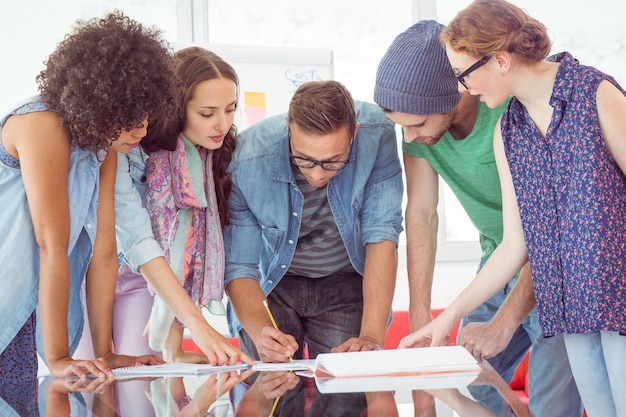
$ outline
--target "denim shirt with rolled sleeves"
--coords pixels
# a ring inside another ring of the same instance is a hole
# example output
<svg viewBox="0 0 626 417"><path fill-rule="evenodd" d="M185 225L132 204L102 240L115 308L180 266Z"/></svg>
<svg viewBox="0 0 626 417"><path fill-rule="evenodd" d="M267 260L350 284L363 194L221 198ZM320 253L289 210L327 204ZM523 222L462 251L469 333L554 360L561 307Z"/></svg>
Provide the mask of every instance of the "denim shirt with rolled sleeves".
<svg viewBox="0 0 626 417"><path fill-rule="evenodd" d="M140 146L125 154L118 154L117 168L115 188L115 214L118 257L121 263L126 263L136 274L140 266L158 257L164 256L163 250L154 238L149 215L145 207L146 183L146 167L147 155Z"/></svg>
<svg viewBox="0 0 626 417"><path fill-rule="evenodd" d="M288 131L284 115L277 115L257 123L241 133L233 161L229 168L233 182L230 204L231 223L224 231L226 255L225 285L238 278L253 278L259 282L265 294L269 294L286 273L292 260L297 243L303 206L303 196L298 187L292 171L289 155ZM402 171L399 159L394 125L379 107L370 103L356 102L357 118L360 126L352 147L349 163L330 180L327 186L328 201L353 267L360 275L364 273L366 244L388 240L398 244L399 234L403 231L401 205L403 192ZM241 327L229 304L228 318L231 334L236 335Z"/></svg>
<svg viewBox="0 0 626 417"><path fill-rule="evenodd" d="M0 352L5 349L38 305L39 271L39 247L36 240L19 162L15 159L12 164L0 163L0 205L3 214L0 218L0 228L3 234L0 244L0 315ZM81 286L90 261L97 227L97 215L99 180L99 171L104 154L97 155L93 152L71 146L68 177L68 190L70 217L69 227L68 258L70 266L70 297L68 309L68 331L70 352L73 353L81 337L83 328L83 313L81 297ZM1 127L10 115L24 114L50 110L36 95L25 101L0 120ZM38 324L37 334L39 354L43 356L43 346L41 338L41 329ZM45 137L41 137L42 146L46 146Z"/></svg>

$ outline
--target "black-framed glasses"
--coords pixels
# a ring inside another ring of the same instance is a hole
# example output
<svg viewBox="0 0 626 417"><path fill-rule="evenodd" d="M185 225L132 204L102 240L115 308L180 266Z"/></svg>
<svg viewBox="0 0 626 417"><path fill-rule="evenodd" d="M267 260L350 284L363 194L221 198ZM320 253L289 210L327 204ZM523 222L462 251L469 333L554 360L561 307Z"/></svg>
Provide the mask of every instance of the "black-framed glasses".
<svg viewBox="0 0 626 417"><path fill-rule="evenodd" d="M486 55L472 65L460 74L457 74L456 70L454 70L455 75L460 83L462 84L465 89L469 90L469 89L465 82L464 78L474 71L487 63L492 57L488 55Z"/></svg>
<svg viewBox="0 0 626 417"><path fill-rule="evenodd" d="M291 133L289 130L289 137L290 153L289 157L292 164L300 168L309 169L313 168L316 166L321 166L322 169L330 171L338 171L344 168L350 161L349 160L325 161L320 161L298 156L293 155L291 145ZM351 152L353 141L351 141L348 153L348 158Z"/></svg>

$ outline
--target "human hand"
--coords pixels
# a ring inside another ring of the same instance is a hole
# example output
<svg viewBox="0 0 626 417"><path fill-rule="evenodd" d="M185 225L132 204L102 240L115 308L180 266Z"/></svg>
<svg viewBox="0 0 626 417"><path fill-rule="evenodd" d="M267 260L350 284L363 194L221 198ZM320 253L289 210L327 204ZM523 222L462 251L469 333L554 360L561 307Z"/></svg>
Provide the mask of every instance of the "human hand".
<svg viewBox="0 0 626 417"><path fill-rule="evenodd" d="M490 358L495 356L506 348L514 335L515 329L511 329L499 326L490 321L482 323L475 322L467 324L459 331L457 339L457 344L463 346L479 361Z"/></svg>
<svg viewBox="0 0 626 417"><path fill-rule="evenodd" d="M235 347L222 335L213 328L207 323L203 323L203 326L196 328L189 328L194 342L204 353L207 357L207 363L214 365L234 365L241 361L251 364L255 363L254 359Z"/></svg>
<svg viewBox="0 0 626 417"><path fill-rule="evenodd" d="M372 338L366 337L354 337L349 339L340 345L335 347L330 350L334 353L343 352L369 351L376 350L381 350L381 347Z"/></svg>
<svg viewBox="0 0 626 417"><path fill-rule="evenodd" d="M295 352L297 351L299 346L295 339L292 335L286 334L272 327L266 326L262 330L254 339L254 342L261 361L266 362L285 362L290 361Z"/></svg>
<svg viewBox="0 0 626 417"><path fill-rule="evenodd" d="M145 365L154 365L163 364L164 362L161 358L154 354L151 354L139 356L119 355L109 352L102 357L102 358L111 369L119 368L124 367L129 367Z"/></svg>
<svg viewBox="0 0 626 417"><path fill-rule="evenodd" d="M90 374L98 378L114 378L114 375L111 369L103 358L99 358L94 360L76 360L69 357L64 357L48 361L47 366L53 376L58 377L70 377L74 376L80 378L87 378Z"/></svg>
<svg viewBox="0 0 626 417"><path fill-rule="evenodd" d="M453 329L454 325L452 319L448 318L444 311L435 319L417 331L404 337L399 343L398 348L407 348L446 345L449 333Z"/></svg>

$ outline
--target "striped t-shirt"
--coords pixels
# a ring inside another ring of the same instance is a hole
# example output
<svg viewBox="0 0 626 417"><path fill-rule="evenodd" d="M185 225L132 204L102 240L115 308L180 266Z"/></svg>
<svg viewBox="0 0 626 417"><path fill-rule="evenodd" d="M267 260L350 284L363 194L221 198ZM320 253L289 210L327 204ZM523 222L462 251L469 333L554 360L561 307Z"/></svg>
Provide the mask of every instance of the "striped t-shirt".
<svg viewBox="0 0 626 417"><path fill-rule="evenodd" d="M293 171L299 188L303 195L304 204L299 235L294 257L288 271L289 274L314 278L324 277L340 271L354 271L350 261L345 247L340 235L327 198L327 187L314 187L308 183L298 168L294 167Z"/></svg>

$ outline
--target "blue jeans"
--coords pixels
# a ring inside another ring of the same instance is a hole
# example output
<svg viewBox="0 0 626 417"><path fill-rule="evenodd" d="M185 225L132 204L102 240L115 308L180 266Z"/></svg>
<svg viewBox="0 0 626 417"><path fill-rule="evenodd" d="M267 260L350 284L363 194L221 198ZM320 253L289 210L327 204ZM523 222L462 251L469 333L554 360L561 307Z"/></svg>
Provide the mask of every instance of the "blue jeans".
<svg viewBox="0 0 626 417"><path fill-rule="evenodd" d="M300 346L292 358L299 359L304 358L304 349L307 345L309 358L314 358L321 353L328 353L332 349L352 337L359 337L363 308L362 285L362 276L354 272L337 274L321 278L310 278L291 275L286 275L267 297L270 308L280 330L293 336ZM310 407L309 415L340 416L361 416L368 406L363 393L324 395L317 393ZM305 407L305 393L304 384L301 380L296 388L285 393L284 399L291 397L291 401L284 401L284 407L278 415L298 416L303 415ZM259 357L253 341L243 329L238 335L242 350L257 360ZM236 405L239 399L231 397Z"/></svg>
<svg viewBox="0 0 626 417"><path fill-rule="evenodd" d="M587 413L589 417L609 417L626 416L626 336L621 336L616 332L602 331L588 334L567 334L563 336L572 371Z"/></svg>
<svg viewBox="0 0 626 417"><path fill-rule="evenodd" d="M583 412L583 407L573 375L565 348L564 339L562 333L549 338L539 337L533 345L529 365L529 406L533 417L581 417Z"/></svg>
<svg viewBox="0 0 626 417"><path fill-rule="evenodd" d="M320 353L325 353L349 339L359 335L363 308L362 287L362 278L357 272L346 274L336 274L322 278L311 278L289 275L285 276L267 297L270 308L281 331L294 337L300 346L293 356L294 360L304 358L304 346L308 346L309 357L314 358ZM258 359L255 345L243 329L240 336L242 348L249 354Z"/></svg>

